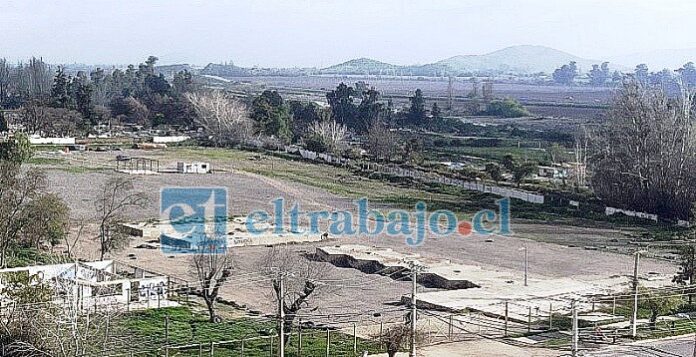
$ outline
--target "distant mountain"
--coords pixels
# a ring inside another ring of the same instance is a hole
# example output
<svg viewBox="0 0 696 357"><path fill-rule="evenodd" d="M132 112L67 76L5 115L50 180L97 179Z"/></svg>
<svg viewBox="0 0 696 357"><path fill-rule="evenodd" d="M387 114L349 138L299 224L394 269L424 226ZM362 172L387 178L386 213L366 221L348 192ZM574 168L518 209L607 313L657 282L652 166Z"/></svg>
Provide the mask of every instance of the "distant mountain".
<svg viewBox="0 0 696 357"><path fill-rule="evenodd" d="M200 71L200 75L205 75L221 77L241 77L264 76L299 76L311 74L316 70L309 68L262 68L254 67L250 68L237 66L232 63L220 64L216 64L210 63Z"/></svg>
<svg viewBox="0 0 696 357"><path fill-rule="evenodd" d="M246 68L236 66L232 63L228 64L215 64L211 63L201 70L200 74L205 75L209 75L223 77L250 76L251 74L250 70Z"/></svg>
<svg viewBox="0 0 696 357"><path fill-rule="evenodd" d="M393 75L416 76L454 76L508 74L532 74L541 72L551 74L557 68L572 61L576 62L581 72L588 72L594 64L600 64L604 61L586 59L561 51L552 48L540 46L521 45L506 48L482 55L468 55L456 56L433 63L421 65L396 65L368 58L353 59L342 63L318 70L313 68L255 68L240 67L231 63L219 64L209 64L199 72L203 75L226 77L269 76L297 76L317 74L332 75ZM610 62L610 69L628 70L634 67L617 66Z"/></svg>
<svg viewBox="0 0 696 357"><path fill-rule="evenodd" d="M581 72L590 70L593 64L599 64L603 61L585 59L568 53L551 48L542 46L521 45L509 47L483 55L476 55L456 56L437 62L436 64L446 65L456 72L487 72L520 73L526 74L542 72L547 73L551 73L557 68L572 61L576 62Z"/></svg>
<svg viewBox="0 0 696 357"><path fill-rule="evenodd" d="M603 61L586 59L556 49L540 46L521 45L506 48L483 55L465 55L453 57L430 64L405 66L394 65L367 58L361 58L352 60L320 70L321 74L355 75L378 74L386 75L390 74L424 76L487 74L509 73L524 74L529 74L541 72L551 73L557 68L572 61L576 62L581 71L587 71L592 68L592 64L599 64Z"/></svg>
<svg viewBox="0 0 696 357"><path fill-rule="evenodd" d="M319 72L323 74L360 75L367 74L386 74L400 70L402 66L390 64L367 58L358 58L360 59L355 59L323 69Z"/></svg>
<svg viewBox="0 0 696 357"><path fill-rule="evenodd" d="M647 64L651 71L659 71L665 68L673 70L678 69L688 62L696 62L696 48L688 48L684 49L667 49L641 52L611 57L611 62L620 63L632 69L637 65L642 63Z"/></svg>

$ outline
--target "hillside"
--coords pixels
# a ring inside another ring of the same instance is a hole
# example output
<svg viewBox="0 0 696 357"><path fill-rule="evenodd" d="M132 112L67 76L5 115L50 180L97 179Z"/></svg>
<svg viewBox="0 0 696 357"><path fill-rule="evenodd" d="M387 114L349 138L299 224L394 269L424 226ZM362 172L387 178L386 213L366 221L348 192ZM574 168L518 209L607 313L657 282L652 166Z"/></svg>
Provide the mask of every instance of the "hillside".
<svg viewBox="0 0 696 357"><path fill-rule="evenodd" d="M595 64L600 64L602 60L590 60L548 47L525 45L509 47L482 55L464 55L456 56L429 64L404 66L387 63L368 58L358 58L318 70L311 68L250 68L237 66L231 63L221 64L208 64L199 74L223 77L267 76L296 76L316 74L333 75L394 75L417 76L445 76L449 75L462 76L474 74L498 74L502 73L529 74L543 72L549 74L559 67L572 61L576 62L581 72L586 72ZM609 64L612 69L626 70L626 67Z"/></svg>
<svg viewBox="0 0 696 357"><path fill-rule="evenodd" d="M390 64L367 58L361 58L352 60L320 70L322 74L358 75L373 74L400 74L418 76L463 75L474 73L509 73L528 74L542 72L551 73L557 68L572 61L576 62L581 71L587 71L595 64L599 64L603 61L586 59L548 47L524 45L510 47L482 55L462 55L453 57L433 63L422 65L402 66Z"/></svg>
<svg viewBox="0 0 696 357"><path fill-rule="evenodd" d="M360 59L355 59L320 70L320 73L325 74L359 75L374 74L387 74L400 71L403 66L394 65L382 62L367 58L358 58Z"/></svg>
<svg viewBox="0 0 696 357"><path fill-rule="evenodd" d="M576 62L581 71L588 71L592 66L592 64L600 64L603 61L585 59L571 54L548 47L538 46L524 45L509 47L483 55L477 55L455 56L436 63L447 66L455 72L491 72L536 73L540 72L551 73L557 68L572 61Z"/></svg>

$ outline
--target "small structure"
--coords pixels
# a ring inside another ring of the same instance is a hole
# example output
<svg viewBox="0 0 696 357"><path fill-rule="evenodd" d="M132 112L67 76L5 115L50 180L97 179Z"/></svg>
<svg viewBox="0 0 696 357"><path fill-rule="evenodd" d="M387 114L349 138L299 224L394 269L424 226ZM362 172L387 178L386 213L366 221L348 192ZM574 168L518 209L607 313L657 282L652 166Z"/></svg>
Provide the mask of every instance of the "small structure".
<svg viewBox="0 0 696 357"><path fill-rule="evenodd" d="M33 135L28 138L31 145L73 145L77 142L75 138L67 137L60 138L58 137L42 137L39 135Z"/></svg>
<svg viewBox="0 0 696 357"><path fill-rule="evenodd" d="M566 168L559 166L539 166L538 176L543 177L555 179L564 179L568 178L568 172Z"/></svg>
<svg viewBox="0 0 696 357"><path fill-rule="evenodd" d="M157 174L159 171L159 162L158 160L140 157L133 157L123 156L119 155L116 160L116 171L129 174L141 174L139 175Z"/></svg>
<svg viewBox="0 0 696 357"><path fill-rule="evenodd" d="M171 284L169 277L110 260L90 262L81 262L49 265L41 265L0 270L0 290L5 287L4 282L7 276L22 274L47 283L55 289L57 296L69 297L80 306L86 306L127 305L130 309L157 307L176 306L175 302L169 300ZM7 296L0 296L0 301L6 301L11 302ZM56 302L61 302L59 298Z"/></svg>
<svg viewBox="0 0 696 357"><path fill-rule="evenodd" d="M183 135L179 135L181 136L153 136L152 138L152 142L156 144L160 144L177 143L185 141L189 139L191 137Z"/></svg>
<svg viewBox="0 0 696 357"><path fill-rule="evenodd" d="M209 163L203 162L195 162L191 163L177 162L177 173L192 174L206 174L211 172L211 167Z"/></svg>

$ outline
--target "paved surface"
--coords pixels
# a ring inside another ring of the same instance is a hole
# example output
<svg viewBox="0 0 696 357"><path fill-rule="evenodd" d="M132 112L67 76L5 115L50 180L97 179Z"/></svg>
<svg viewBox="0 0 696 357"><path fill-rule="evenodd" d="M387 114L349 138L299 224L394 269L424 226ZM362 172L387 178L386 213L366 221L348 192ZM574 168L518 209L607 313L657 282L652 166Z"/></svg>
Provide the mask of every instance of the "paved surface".
<svg viewBox="0 0 696 357"><path fill-rule="evenodd" d="M690 357L694 356L694 334L669 338L664 339L638 342L616 347L610 347L597 351L587 353L585 356L600 357L617 357L621 356L644 357L652 356L661 357L675 357L677 356Z"/></svg>
<svg viewBox="0 0 696 357"><path fill-rule="evenodd" d="M555 350L538 348L523 348L510 345L500 342L492 340L485 340L477 340L462 342L451 343L425 347L419 351L418 356L427 357L525 357L552 357L559 356L559 352ZM396 357L407 357L409 353L399 353ZM371 355L372 356L387 357L386 354Z"/></svg>

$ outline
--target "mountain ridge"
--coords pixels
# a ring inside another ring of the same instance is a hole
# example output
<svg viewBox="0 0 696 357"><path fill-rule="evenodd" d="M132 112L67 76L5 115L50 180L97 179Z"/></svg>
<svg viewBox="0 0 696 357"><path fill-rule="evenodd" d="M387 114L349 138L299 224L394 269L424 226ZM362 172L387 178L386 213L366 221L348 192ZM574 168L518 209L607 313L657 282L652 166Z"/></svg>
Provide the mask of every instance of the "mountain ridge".
<svg viewBox="0 0 696 357"><path fill-rule="evenodd" d="M383 75L432 76L461 76L472 75L519 74L524 75L540 73L552 74L555 69L571 62L576 62L580 72L588 72L594 64L600 65L603 61L583 58L572 54L549 47L534 45L518 45L507 47L481 55L457 55L428 64L398 65L377 60L372 58L362 57L351 59L344 62L320 69L315 68L273 69L249 68L236 66L232 64L218 64L210 63L201 72L202 74L220 76L252 76L276 73L285 75L310 74L333 75ZM623 66L610 64L610 69L624 70L629 68Z"/></svg>

